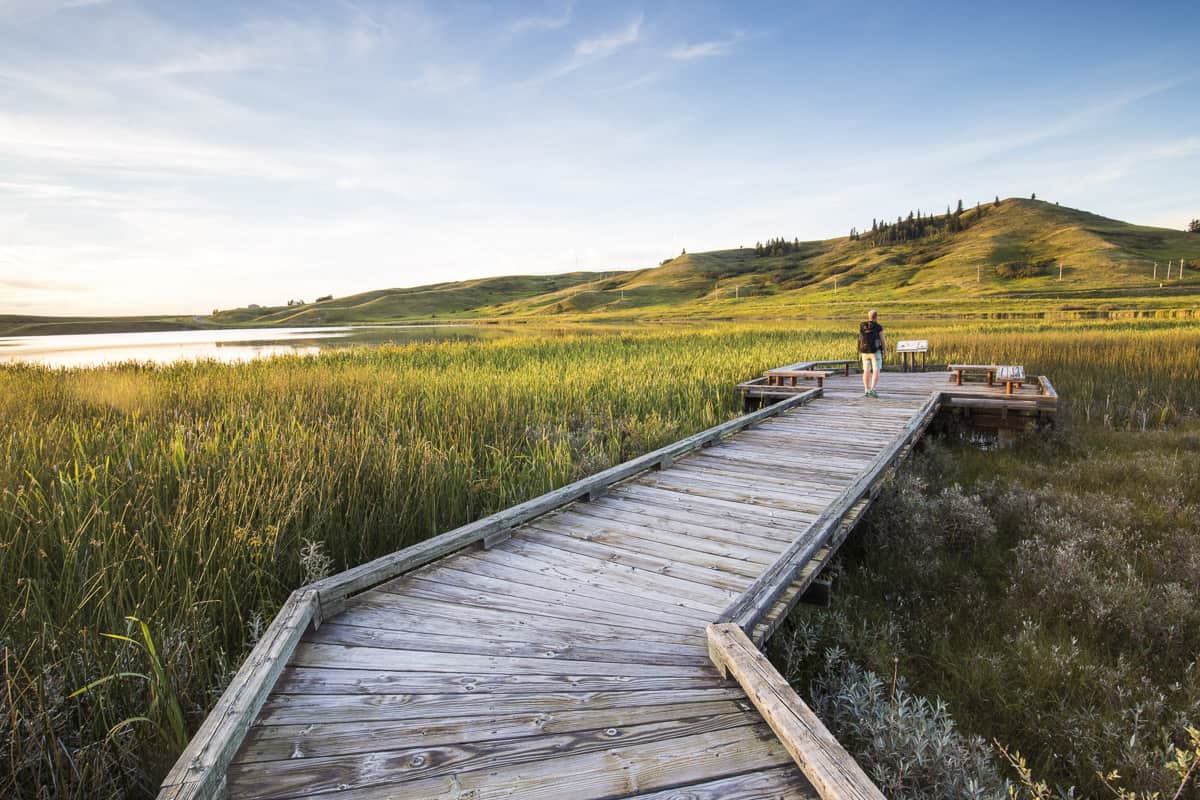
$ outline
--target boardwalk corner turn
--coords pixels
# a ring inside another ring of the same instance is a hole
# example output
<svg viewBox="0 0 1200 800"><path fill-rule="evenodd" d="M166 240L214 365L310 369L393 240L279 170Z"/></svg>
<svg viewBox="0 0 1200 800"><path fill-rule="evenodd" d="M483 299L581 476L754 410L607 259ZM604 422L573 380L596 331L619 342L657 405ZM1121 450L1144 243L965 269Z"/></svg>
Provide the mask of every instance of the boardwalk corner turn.
<svg viewBox="0 0 1200 800"><path fill-rule="evenodd" d="M886 472L909 451L939 409L996 414L1052 411L1056 396L1044 376L1033 386L955 385L947 372L888 374L877 399L866 399L843 361L841 375L819 368L830 362L800 362L787 380L820 378L824 387L741 384L743 396L779 402L511 508L298 590L287 601L164 782L159 800L224 796L243 798L450 798L599 799L880 797L877 791L756 649L785 616L871 503ZM739 680L731 685L713 665Z"/></svg>

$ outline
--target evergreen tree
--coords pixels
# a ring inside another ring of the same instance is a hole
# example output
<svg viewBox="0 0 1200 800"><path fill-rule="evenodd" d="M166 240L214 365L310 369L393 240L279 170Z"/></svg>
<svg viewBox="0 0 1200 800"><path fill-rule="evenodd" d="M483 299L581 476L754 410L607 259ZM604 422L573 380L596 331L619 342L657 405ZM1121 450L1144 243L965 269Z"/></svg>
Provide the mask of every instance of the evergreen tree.
<svg viewBox="0 0 1200 800"><path fill-rule="evenodd" d="M1034 193L1031 193L1031 200L1036 200L1036 192L1032 192Z"/></svg>
<svg viewBox="0 0 1200 800"><path fill-rule="evenodd" d="M1200 233L1200 218L1191 220L1188 227L1188 232L1195 233Z"/></svg>
<svg viewBox="0 0 1200 800"><path fill-rule="evenodd" d="M957 203L956 211L955 212L956 216L963 214L963 204L960 198Z"/></svg>
<svg viewBox="0 0 1200 800"><path fill-rule="evenodd" d="M995 197L994 205L995 207L999 207L1001 203L1000 199L999 198L997 194Z"/></svg>

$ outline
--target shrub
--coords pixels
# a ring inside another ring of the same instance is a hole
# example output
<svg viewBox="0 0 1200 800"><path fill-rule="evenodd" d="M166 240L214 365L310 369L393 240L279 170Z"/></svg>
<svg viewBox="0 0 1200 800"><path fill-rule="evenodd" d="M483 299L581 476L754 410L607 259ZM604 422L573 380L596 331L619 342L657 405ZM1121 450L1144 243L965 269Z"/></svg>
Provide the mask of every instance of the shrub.
<svg viewBox="0 0 1200 800"><path fill-rule="evenodd" d="M1008 262L997 265L995 269L998 276L1007 279L1036 277L1047 274L1049 268L1053 262L1044 261L1035 263L1023 262Z"/></svg>
<svg viewBox="0 0 1200 800"><path fill-rule="evenodd" d="M885 795L896 800L1000 800L1007 797L1007 788L992 762L990 748L982 738L963 736L958 730L944 702L910 694L898 679L890 688L876 673L864 669L847 658L842 650L834 648L827 651L823 676L813 684L811 694L814 710L821 716Z"/></svg>

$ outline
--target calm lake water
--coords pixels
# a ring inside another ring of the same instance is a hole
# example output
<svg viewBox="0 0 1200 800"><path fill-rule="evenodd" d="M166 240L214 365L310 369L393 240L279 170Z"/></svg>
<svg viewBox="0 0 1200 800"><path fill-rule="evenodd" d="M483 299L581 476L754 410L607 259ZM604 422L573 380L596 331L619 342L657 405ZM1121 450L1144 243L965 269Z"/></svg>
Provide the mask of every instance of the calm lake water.
<svg viewBox="0 0 1200 800"><path fill-rule="evenodd" d="M167 363L185 360L212 359L224 362L236 362L282 354L310 354L333 348L454 339L474 339L507 335L512 330L494 326L470 325L415 325L395 326L250 329L0 337L0 362L24 361L59 367L91 366L129 361Z"/></svg>

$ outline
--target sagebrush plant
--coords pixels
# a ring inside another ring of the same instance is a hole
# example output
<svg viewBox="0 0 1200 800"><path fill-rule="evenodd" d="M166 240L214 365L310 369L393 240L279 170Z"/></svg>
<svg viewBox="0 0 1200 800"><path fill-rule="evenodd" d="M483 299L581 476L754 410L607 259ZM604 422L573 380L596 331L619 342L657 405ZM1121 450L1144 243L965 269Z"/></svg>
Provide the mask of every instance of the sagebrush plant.
<svg viewBox="0 0 1200 800"><path fill-rule="evenodd" d="M73 699L69 692L115 671L145 671L129 645L100 635L124 629L128 615L147 622L190 731L195 728L260 632L292 590L310 579L386 554L730 418L741 410L731 386L765 369L802 359L853 356L854 326L834 320L809 323L667 326L583 333L535 330L499 340L413 344L235 364L124 365L59 371L35 366L0 365L0 653L5 681L0 718L0 796L35 797L48 786L62 798L148 797L178 753L143 726L107 738L111 726L146 710L145 688L136 681L111 681ZM1024 322L885 320L891 337L930 338L937 360L1004 360L1053 376L1068 416L1104 416L1112 428L1140 428L1142 411L1153 425L1200 407L1200 332L1170 321L1074 323L1023 330ZM1152 641L1182 641L1160 626Z"/></svg>
<svg viewBox="0 0 1200 800"><path fill-rule="evenodd" d="M1189 732L1200 718L1200 616L1194 603L1200 564L1200 421L1184 418L1168 429L1113 431L1101 424L1083 422L1053 436L1062 446L1048 449L1044 437L1030 438L1012 448L984 452L962 444L927 442L925 450L882 494L880 504L845 548L835 613L801 610L792 624L812 646L779 648L776 654L802 688L818 680L823 648L840 647L868 672L908 676L910 691L945 703L965 732L995 740L1025 756L1011 774L1020 797L1091 797L1188 797L1200 790L1195 774L1181 775L1177 766L1194 751Z"/></svg>

